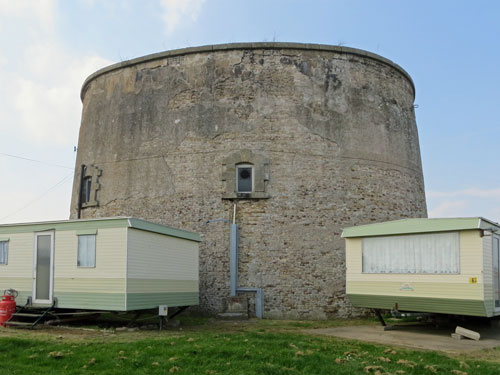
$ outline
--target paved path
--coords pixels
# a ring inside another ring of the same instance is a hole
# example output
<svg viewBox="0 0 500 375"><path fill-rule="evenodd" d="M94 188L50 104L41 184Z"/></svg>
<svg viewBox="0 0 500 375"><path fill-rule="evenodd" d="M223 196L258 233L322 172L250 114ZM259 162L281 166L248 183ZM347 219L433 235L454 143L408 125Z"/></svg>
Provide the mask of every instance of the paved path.
<svg viewBox="0 0 500 375"><path fill-rule="evenodd" d="M382 326L348 326L344 327L307 330L307 333L319 335L326 335L390 345L429 350L443 351L449 353L457 353L492 348L500 346L500 330L483 327L479 329L471 328L476 330L481 333L481 339L477 341L466 339L460 340L452 339L450 334L454 332L454 328L447 328L437 329L433 327L425 326L399 326L394 330L384 331Z"/></svg>

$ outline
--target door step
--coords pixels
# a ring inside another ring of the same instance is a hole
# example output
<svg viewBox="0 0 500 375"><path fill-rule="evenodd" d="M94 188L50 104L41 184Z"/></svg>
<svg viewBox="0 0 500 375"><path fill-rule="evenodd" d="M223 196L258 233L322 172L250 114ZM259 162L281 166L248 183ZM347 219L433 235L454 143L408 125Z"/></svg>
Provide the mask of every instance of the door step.
<svg viewBox="0 0 500 375"><path fill-rule="evenodd" d="M14 313L11 316L4 324L4 326L9 327L29 328L32 329L40 322L50 315L50 311L54 309L56 303L55 299L53 304L43 308L39 306L35 306L28 304L24 305L18 310Z"/></svg>
<svg viewBox="0 0 500 375"><path fill-rule="evenodd" d="M15 317L39 317L43 314L33 313L15 313L11 315Z"/></svg>
<svg viewBox="0 0 500 375"><path fill-rule="evenodd" d="M5 323L5 325L11 327L9 326L23 327L28 328L32 328L33 324L32 322L28 322L12 321L7 322L9 323Z"/></svg>

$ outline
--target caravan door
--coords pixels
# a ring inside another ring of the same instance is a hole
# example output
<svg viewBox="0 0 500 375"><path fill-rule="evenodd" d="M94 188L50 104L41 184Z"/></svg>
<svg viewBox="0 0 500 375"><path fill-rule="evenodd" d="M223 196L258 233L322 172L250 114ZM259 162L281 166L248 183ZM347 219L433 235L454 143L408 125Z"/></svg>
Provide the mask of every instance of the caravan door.
<svg viewBox="0 0 500 375"><path fill-rule="evenodd" d="M40 232L35 234L34 263L33 301L35 303L52 304L53 298L53 277L54 243L54 232Z"/></svg>

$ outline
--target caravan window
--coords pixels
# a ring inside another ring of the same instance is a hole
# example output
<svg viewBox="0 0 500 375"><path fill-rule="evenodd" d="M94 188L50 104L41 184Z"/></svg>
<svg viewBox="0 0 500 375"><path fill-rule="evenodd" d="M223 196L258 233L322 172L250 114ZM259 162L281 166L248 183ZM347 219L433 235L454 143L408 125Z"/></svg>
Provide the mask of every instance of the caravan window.
<svg viewBox="0 0 500 375"><path fill-rule="evenodd" d="M362 242L362 271L365 273L388 273L411 274L458 274L460 271L460 251L459 236L458 232L449 232L447 233L439 233L408 235L386 236L364 238Z"/></svg>
<svg viewBox="0 0 500 375"><path fill-rule="evenodd" d="M92 234L93 235L78 235L78 244L77 267L96 267L96 235Z"/></svg>
<svg viewBox="0 0 500 375"><path fill-rule="evenodd" d="M8 241L0 241L0 264L7 265L8 263Z"/></svg>

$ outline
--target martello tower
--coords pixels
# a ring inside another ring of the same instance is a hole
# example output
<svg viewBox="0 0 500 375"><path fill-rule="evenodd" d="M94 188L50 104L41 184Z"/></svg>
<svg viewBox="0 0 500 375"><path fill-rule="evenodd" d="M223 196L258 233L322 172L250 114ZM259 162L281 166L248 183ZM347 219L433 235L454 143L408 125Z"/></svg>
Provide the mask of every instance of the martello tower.
<svg viewBox="0 0 500 375"><path fill-rule="evenodd" d="M200 308L207 313L221 312L229 292L229 227L223 221L207 222L214 219L233 220L234 204L240 231L239 285L260 288L264 295L264 316L272 318L324 318L349 315L352 311L344 298L345 282L344 244L340 236L343 227L407 217L426 217L426 208L419 145L413 105L415 92L412 80L402 68L381 56L355 49L335 46L283 43L246 43L197 47L164 52L116 64L96 72L85 81L82 90L83 110L70 217L103 217L127 215L199 232L202 236L200 267ZM251 306L254 297L248 294Z"/></svg>

